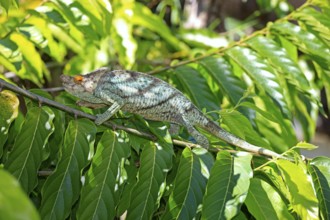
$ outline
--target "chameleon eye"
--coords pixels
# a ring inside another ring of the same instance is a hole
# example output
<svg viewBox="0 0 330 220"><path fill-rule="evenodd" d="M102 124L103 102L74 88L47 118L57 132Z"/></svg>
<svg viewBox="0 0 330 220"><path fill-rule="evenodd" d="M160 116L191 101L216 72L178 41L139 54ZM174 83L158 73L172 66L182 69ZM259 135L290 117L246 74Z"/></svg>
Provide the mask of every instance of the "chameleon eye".
<svg viewBox="0 0 330 220"><path fill-rule="evenodd" d="M78 84L81 84L83 80L84 77L82 76L75 76L74 78L74 82Z"/></svg>

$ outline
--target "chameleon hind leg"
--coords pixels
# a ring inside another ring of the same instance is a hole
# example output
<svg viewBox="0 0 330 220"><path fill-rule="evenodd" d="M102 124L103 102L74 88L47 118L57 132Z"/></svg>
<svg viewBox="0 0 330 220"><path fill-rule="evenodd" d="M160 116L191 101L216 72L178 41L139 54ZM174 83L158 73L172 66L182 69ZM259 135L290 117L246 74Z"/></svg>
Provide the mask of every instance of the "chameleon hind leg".
<svg viewBox="0 0 330 220"><path fill-rule="evenodd" d="M208 149L209 147L209 142L207 138L199 132L187 118L183 115L183 119L184 125L187 129L190 134L191 134L198 144L204 148Z"/></svg>

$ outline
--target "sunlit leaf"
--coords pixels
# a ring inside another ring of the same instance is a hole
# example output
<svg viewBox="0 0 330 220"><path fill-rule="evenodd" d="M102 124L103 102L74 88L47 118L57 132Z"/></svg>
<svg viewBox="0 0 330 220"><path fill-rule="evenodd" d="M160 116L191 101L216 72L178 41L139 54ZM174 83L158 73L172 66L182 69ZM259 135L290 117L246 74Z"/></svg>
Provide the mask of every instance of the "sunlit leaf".
<svg viewBox="0 0 330 220"><path fill-rule="evenodd" d="M40 85L43 81L43 63L40 56L32 42L29 41L24 35L16 33L12 33L10 36L10 39L15 42L18 46L21 53L26 64L27 72L24 74L30 75L32 76L27 76L33 79L35 78L39 81L34 81Z"/></svg>
<svg viewBox="0 0 330 220"><path fill-rule="evenodd" d="M311 179L307 172L307 168L301 164L298 165L286 160L278 160L277 163L285 180L291 196L290 205L295 212L299 215L301 219L318 219L319 204L314 191Z"/></svg>
<svg viewBox="0 0 330 220"><path fill-rule="evenodd" d="M318 38L313 34L302 29L301 27L288 22L279 22L271 25L271 31L272 31L283 36L294 43L302 52L308 55L323 68L330 71L330 56L329 58L330 49Z"/></svg>
<svg viewBox="0 0 330 220"><path fill-rule="evenodd" d="M18 72L21 70L22 66L22 60L23 58L21 52L20 52L17 44L12 40L8 38L3 38L5 39L0 39L0 60L1 64L5 66L8 69L14 72Z"/></svg>
<svg viewBox="0 0 330 220"><path fill-rule="evenodd" d="M329 22L330 17L327 13L323 13L311 7L306 7L302 10L298 11L293 14L294 17L300 21L301 21L307 26L308 30L308 31L312 31L314 34L319 35L320 39L326 44L330 47L330 20Z"/></svg>
<svg viewBox="0 0 330 220"><path fill-rule="evenodd" d="M24 25L20 26L19 31L23 34L39 48L41 49L56 60L56 61L61 62L62 62L66 52L64 45L62 42L56 42L49 28L49 24L44 19L36 17L31 17Z"/></svg>
<svg viewBox="0 0 330 220"><path fill-rule="evenodd" d="M117 50L119 54L119 60L123 66L128 69L131 68L135 61L135 54L137 47L136 41L134 40L133 35L133 26L131 22L131 20L126 19L123 17L114 17L113 22L112 36L115 41L115 45L114 46ZM124 11L121 12L124 13Z"/></svg>
<svg viewBox="0 0 330 220"><path fill-rule="evenodd" d="M93 40L98 40L98 36L93 30L90 24L90 22L78 7L74 6L75 2L67 1L54 1L52 5L52 8L56 9L58 13L60 13L65 20L67 25L70 27L69 32L70 36L74 38L75 39L77 43L83 43L81 42L87 43ZM89 37L86 40L85 36Z"/></svg>
<svg viewBox="0 0 330 220"><path fill-rule="evenodd" d="M283 113L288 116L289 112L287 103L286 98L284 94L283 85L281 84L276 72L274 70L269 64L268 62L261 57L255 52L250 49L237 46L228 50L226 54L238 64L252 79L259 89L266 91L269 96L280 106Z"/></svg>
<svg viewBox="0 0 330 220"><path fill-rule="evenodd" d="M280 195L271 185L264 181L256 178L250 179L250 185L248 194L245 203L250 213L257 219L272 219L277 220L288 219L286 220L293 219L295 218L289 213L288 207L282 199Z"/></svg>
<svg viewBox="0 0 330 220"><path fill-rule="evenodd" d="M259 167L255 168L254 176L261 179L266 181L273 186L274 186L278 193L280 193L282 197L285 201L289 201L291 197L289 190L286 183L281 174L279 167L274 163L271 163L266 166L264 166L264 164L259 165L262 167ZM261 172L258 171L261 170Z"/></svg>
<svg viewBox="0 0 330 220"><path fill-rule="evenodd" d="M313 150L317 148L318 148L318 147L312 144L305 142L301 142L297 143L295 147L300 148L298 149Z"/></svg>
<svg viewBox="0 0 330 220"><path fill-rule="evenodd" d="M250 39L248 42L249 45L264 57L267 59L272 66L280 71L289 81L291 83L296 86L297 89L301 89L306 92L311 89L306 77L299 67L290 57L285 50L275 43L272 39L260 36Z"/></svg>
<svg viewBox="0 0 330 220"><path fill-rule="evenodd" d="M240 153L233 155L225 151L222 151L218 153L216 161L211 171L209 180L207 184L206 191L203 201L202 219L230 219L237 215L240 210L240 208L247 195L250 183L250 179L252 176L252 170L250 164L253 155L246 153Z"/></svg>
<svg viewBox="0 0 330 220"><path fill-rule="evenodd" d="M170 30L160 18L152 13L149 8L146 7L139 3L135 2L134 7L134 8L130 9L133 11L126 11L126 13L131 14L132 14L131 20L134 24L142 26L147 28L155 32L165 39L173 48L182 49L186 49L186 46L173 35L170 31Z"/></svg>

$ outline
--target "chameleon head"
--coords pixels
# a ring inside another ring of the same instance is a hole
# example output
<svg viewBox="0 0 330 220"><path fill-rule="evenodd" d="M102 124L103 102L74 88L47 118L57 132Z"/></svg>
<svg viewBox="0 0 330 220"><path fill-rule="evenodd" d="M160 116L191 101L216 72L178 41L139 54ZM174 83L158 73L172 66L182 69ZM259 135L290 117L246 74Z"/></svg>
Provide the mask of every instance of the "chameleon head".
<svg viewBox="0 0 330 220"><path fill-rule="evenodd" d="M85 75L78 75L71 77L72 76L62 75L60 77L65 90L71 94L80 98L84 99L84 97L88 97L93 94L94 91L98 84L98 82L101 76L105 73L109 71L107 68L102 68Z"/></svg>

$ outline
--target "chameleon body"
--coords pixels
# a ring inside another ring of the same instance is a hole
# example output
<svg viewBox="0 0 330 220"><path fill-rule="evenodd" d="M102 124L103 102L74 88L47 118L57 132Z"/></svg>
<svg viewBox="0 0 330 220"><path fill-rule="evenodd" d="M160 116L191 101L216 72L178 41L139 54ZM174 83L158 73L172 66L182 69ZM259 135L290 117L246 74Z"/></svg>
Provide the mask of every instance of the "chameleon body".
<svg viewBox="0 0 330 220"><path fill-rule="evenodd" d="M197 131L195 127L199 127L205 130L228 143L248 151L263 155L279 157L277 153L251 144L224 130L214 122L206 117L195 105L178 90L171 86L167 83L155 77L142 73L132 71L120 70L116 70L112 71L107 68L101 68L85 75L78 75L73 77L62 75L61 80L66 91L81 99L80 104L91 107L110 106L105 112L96 116L95 124L101 124L111 118L117 111L121 110L140 115L147 119L159 121L166 121L185 126L190 134L194 137L198 144L205 148L209 148L209 142L207 138Z"/></svg>

